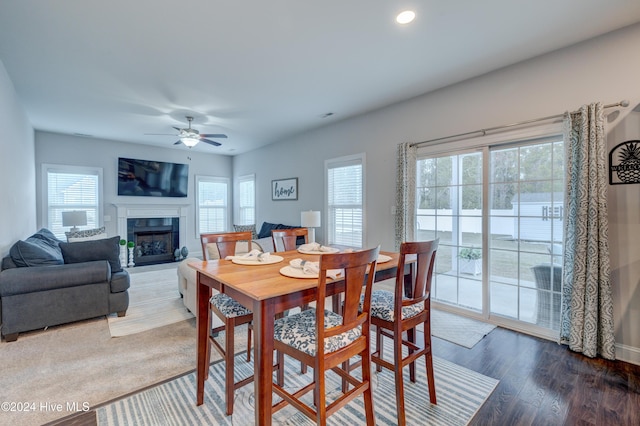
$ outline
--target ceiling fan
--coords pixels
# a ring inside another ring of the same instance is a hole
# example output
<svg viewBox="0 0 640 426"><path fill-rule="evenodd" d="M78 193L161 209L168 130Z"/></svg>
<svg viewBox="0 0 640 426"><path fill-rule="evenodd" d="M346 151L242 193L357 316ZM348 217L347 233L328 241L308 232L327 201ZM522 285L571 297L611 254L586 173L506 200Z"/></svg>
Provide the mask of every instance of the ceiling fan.
<svg viewBox="0 0 640 426"><path fill-rule="evenodd" d="M191 148L201 142L220 147L221 143L207 138L225 139L228 137L224 134L200 134L198 130L192 128L191 124L193 120L193 116L186 116L188 123L188 128L181 128L173 126L179 133L178 134L179 140L174 143L174 145L183 144L190 148ZM149 135L161 135L159 134L146 134Z"/></svg>

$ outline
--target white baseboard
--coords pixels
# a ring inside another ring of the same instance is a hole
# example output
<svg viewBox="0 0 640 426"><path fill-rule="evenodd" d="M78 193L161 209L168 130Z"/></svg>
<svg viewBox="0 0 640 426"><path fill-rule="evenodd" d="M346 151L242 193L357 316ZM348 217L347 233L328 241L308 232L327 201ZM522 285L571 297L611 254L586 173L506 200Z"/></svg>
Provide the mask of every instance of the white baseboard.
<svg viewBox="0 0 640 426"><path fill-rule="evenodd" d="M621 344L616 344L616 359L622 361L637 365L640 365L640 348L628 346Z"/></svg>

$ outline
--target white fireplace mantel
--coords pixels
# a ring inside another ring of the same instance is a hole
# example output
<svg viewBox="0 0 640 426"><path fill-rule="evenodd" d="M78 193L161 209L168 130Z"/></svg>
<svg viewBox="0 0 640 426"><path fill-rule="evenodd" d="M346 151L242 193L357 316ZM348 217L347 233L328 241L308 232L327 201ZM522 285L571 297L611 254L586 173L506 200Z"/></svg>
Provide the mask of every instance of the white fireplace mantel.
<svg viewBox="0 0 640 426"><path fill-rule="evenodd" d="M179 217L179 246L183 248L186 244L186 219L190 205L166 204L112 204L116 207L117 213L117 231L121 238L126 239L127 233L127 219L138 218L156 218Z"/></svg>

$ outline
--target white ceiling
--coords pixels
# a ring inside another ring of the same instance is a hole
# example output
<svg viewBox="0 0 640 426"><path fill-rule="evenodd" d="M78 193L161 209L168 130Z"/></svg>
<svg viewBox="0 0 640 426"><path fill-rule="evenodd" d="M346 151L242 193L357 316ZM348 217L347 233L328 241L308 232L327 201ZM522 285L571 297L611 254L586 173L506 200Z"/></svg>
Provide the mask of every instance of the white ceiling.
<svg viewBox="0 0 640 426"><path fill-rule="evenodd" d="M543 0L529 1L497 0L320 0L174 0L0 0L0 57L35 129L169 147L178 139L174 136L149 136L144 133L175 133L171 126L186 127L186 114L195 116L193 127L204 133L226 133L228 137L220 148L201 143L193 149L228 155L238 154L304 131L383 107L640 21L640 0ZM394 23L395 14L410 7L418 15L413 23L404 27Z"/></svg>

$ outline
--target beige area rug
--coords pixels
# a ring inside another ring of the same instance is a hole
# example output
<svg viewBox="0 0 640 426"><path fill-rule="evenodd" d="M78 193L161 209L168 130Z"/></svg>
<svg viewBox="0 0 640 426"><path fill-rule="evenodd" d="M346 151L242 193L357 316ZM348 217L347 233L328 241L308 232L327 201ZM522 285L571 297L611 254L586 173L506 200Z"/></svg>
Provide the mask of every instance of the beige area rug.
<svg viewBox="0 0 640 426"><path fill-rule="evenodd" d="M440 338L467 348L473 348L479 341L497 327L494 325L435 309L431 310L431 322L432 336Z"/></svg>
<svg viewBox="0 0 640 426"><path fill-rule="evenodd" d="M22 334L16 342L0 342L0 363L3 367L0 376L0 402L22 403L22 411L4 411L0 413L0 424L16 426L39 425L74 414L85 407L93 407L194 370L196 365L196 327L194 318L132 335L115 338L110 337L107 321L104 317ZM236 353L246 351L246 326L237 330L238 335ZM216 350L211 350L212 362L221 360ZM222 332L218 339L225 338Z"/></svg>
<svg viewBox="0 0 640 426"><path fill-rule="evenodd" d="M108 316L109 329L112 337L126 336L166 325L189 319L195 316L185 308L177 287L178 281L175 264L172 268L139 272L131 271L130 278L130 288L129 293L130 301L126 316L118 317L114 314Z"/></svg>
<svg viewBox="0 0 640 426"><path fill-rule="evenodd" d="M16 342L0 342L0 363L3 367L0 376L0 401L22 403L22 411L0 412L0 424L23 425L37 425L72 414L77 409L101 403L189 371L195 368L196 353L195 348L196 334L195 319L180 322L133 335L111 338L106 318L94 319L27 333L21 333ZM218 354L212 351L212 360Z"/></svg>

